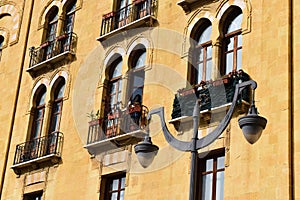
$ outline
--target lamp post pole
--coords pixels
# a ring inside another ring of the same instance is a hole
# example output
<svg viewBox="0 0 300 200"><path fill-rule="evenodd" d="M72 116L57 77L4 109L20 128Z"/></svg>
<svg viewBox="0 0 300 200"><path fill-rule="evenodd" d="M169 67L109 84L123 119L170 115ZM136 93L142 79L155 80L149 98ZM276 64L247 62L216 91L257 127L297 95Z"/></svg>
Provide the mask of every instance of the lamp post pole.
<svg viewBox="0 0 300 200"><path fill-rule="evenodd" d="M164 108L162 107L155 109L149 111L148 117L148 121L150 121L152 115L156 114L159 115L163 132L166 140L170 145L178 150L182 151L191 152L190 185L189 196L189 200L196 200L196 185L198 176L197 171L198 150L203 148L209 145L217 139L227 127L233 115L235 107L237 103L238 97L244 89L250 86L253 91L252 100L248 115L242 117L238 120L240 126L247 141L252 144L256 142L260 138L261 134L267 123L267 121L264 117L258 116L257 109L254 104L254 91L257 87L257 83L252 80L243 82L236 85L235 91L232 103L228 111L225 116L217 127L210 133L204 137L198 139L199 113L200 115L199 101L197 100L194 107L193 114L193 136L190 142L177 140L169 131L166 125L164 115ZM151 142L151 138L148 134L145 139L142 143L137 144L134 148L137 155L139 161L144 168L150 165L154 157L157 153L158 147Z"/></svg>

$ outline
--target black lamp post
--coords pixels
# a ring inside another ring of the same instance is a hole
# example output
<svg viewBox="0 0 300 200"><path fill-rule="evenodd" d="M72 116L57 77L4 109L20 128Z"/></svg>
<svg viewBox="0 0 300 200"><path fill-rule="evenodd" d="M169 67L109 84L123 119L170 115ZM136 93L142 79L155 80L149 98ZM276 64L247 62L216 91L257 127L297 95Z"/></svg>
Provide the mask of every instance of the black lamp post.
<svg viewBox="0 0 300 200"><path fill-rule="evenodd" d="M238 120L240 126L247 141L252 144L256 142L261 135L263 129L265 128L267 121L266 119L258 115L257 109L254 103L254 91L257 86L257 82L250 80L236 85L234 96L232 103L227 113L216 129L206 136L199 139L198 134L199 117L200 109L198 100L195 104L193 112L193 139L189 142L181 141L176 139L169 131L166 125L164 117L164 108L162 107L155 109L150 111L148 115L148 120L150 120L152 115L156 114L160 116L161 124L165 138L169 144L178 150L183 151L190 151L192 155L191 156L190 188L189 195L189 200L195 200L196 198L197 166L197 160L198 150L207 146L216 140L222 133L225 129L229 123L231 119L234 112L234 109L237 103L238 96L246 87L251 86L253 92L252 99L252 103L250 107L249 112L246 116L242 117ZM158 150L157 146L152 144L151 139L148 134L143 142L136 144L134 148L137 155L139 161L142 166L146 168L151 164Z"/></svg>

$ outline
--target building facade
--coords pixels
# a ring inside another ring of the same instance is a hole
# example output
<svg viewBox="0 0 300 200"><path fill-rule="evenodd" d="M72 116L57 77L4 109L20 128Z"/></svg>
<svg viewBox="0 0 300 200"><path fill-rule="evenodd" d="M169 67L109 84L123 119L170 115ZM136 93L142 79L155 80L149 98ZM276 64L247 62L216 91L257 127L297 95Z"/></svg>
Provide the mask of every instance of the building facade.
<svg viewBox="0 0 300 200"><path fill-rule="evenodd" d="M111 0L107 1L83 0L2 0L0 4L0 65L1 87L0 114L1 118L0 157L0 199L6 200L57 199L131 199L164 199L188 199L190 186L191 153L176 150L165 141L159 118L155 115L148 121L149 111L164 106L166 125L175 138L188 142L193 136L192 114L195 100L201 103L198 131L198 138L204 138L217 127L232 105L234 91L237 84L253 79L258 85L255 95L255 101L260 113L269 121L260 139L253 146L246 142L238 124L238 119L247 113L254 95L249 88L239 95L232 119L221 136L208 146L198 150L197 164L196 199L300 199L300 166L299 107L296 100L300 98L297 87L300 82L300 61L297 57L300 47L299 30L300 8L294 0L279 1L229 0ZM152 142L160 148L149 166L141 166L133 148L148 134L152 137Z"/></svg>

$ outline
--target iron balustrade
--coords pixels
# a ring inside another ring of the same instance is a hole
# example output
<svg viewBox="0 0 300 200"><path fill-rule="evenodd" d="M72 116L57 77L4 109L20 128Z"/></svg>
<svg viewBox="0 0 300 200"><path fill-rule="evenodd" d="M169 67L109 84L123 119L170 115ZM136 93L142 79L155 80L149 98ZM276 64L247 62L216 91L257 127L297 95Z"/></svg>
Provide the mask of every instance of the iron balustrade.
<svg viewBox="0 0 300 200"><path fill-rule="evenodd" d="M87 144L91 144L99 141L118 136L135 131L144 129L147 124L147 120L148 108L143 105L131 105L124 110L119 109L115 109L104 118L95 120L89 122L89 128L88 133Z"/></svg>
<svg viewBox="0 0 300 200"><path fill-rule="evenodd" d="M100 36L102 36L112 31L120 28L126 25L143 18L147 16L155 16L156 14L157 1L155 0L134 0L133 3L115 12L111 12L104 15L103 15L102 19L102 23L100 32Z"/></svg>
<svg viewBox="0 0 300 200"><path fill-rule="evenodd" d="M186 88L178 90L173 102L172 119L175 119L184 116L192 116L193 109L196 99L200 100L201 104L201 110L210 110L215 107L221 106L228 103L232 102L234 96L235 88L236 84L250 80L249 75L241 70L240 71L232 73L219 80L203 82L189 89ZM243 100L250 103L250 98L249 89L246 89L239 95L238 102L239 104Z"/></svg>
<svg viewBox="0 0 300 200"><path fill-rule="evenodd" d="M61 54L65 52L68 52L75 53L75 45L77 40L77 36L75 33L71 32L70 33L66 33L56 37L55 40L45 42L38 47L37 48L31 47L30 50L30 61L29 68L33 67L38 64L49 59L53 57Z"/></svg>
<svg viewBox="0 0 300 200"><path fill-rule="evenodd" d="M54 132L46 136L31 140L27 142L20 144L17 145L14 160L14 165L17 164L43 157L50 155L61 156L63 141L63 134L60 132Z"/></svg>

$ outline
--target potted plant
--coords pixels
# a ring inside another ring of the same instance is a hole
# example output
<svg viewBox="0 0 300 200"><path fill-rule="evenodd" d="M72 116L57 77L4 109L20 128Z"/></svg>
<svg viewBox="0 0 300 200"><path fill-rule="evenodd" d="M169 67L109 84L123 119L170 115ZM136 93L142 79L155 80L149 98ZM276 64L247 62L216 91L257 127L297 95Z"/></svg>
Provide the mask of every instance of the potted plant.
<svg viewBox="0 0 300 200"><path fill-rule="evenodd" d="M93 109L90 113L87 113L87 117L91 118L90 119L89 123L88 121L89 125L90 126L99 125L100 123L100 113L99 109L96 113L94 113Z"/></svg>

